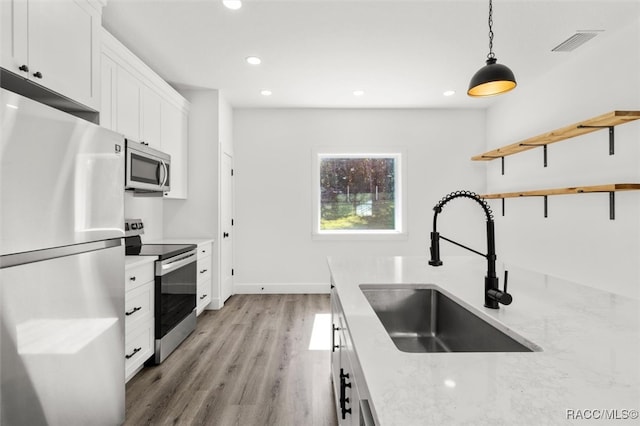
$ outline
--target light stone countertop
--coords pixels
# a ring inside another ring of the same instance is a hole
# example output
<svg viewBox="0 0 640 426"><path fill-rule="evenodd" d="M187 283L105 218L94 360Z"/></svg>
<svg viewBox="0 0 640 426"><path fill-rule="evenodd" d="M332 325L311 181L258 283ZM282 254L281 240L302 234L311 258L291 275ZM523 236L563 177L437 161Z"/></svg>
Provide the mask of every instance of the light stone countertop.
<svg viewBox="0 0 640 426"><path fill-rule="evenodd" d="M155 240L147 242L145 240L145 244L194 244L199 245L205 243L213 243L215 239L211 238L165 238L160 240Z"/></svg>
<svg viewBox="0 0 640 426"><path fill-rule="evenodd" d="M587 424L610 424L612 420L592 420L568 419L568 410L574 410L574 415L612 415L618 417L637 415L640 405L640 301L508 265L509 275L508 291L513 297L513 304L494 310L483 307L486 261L478 257L444 257L442 267L429 267L427 257L329 257L331 276L343 308L355 351L362 368L373 408L380 426L403 425L532 425ZM435 284L461 300L480 316L489 316L542 348L541 352L518 353L404 353L397 349L359 288L360 284L394 284ZM613 421L617 424L640 424L638 418ZM497 264L501 288L504 265ZM580 411L614 409L608 413Z"/></svg>
<svg viewBox="0 0 640 426"><path fill-rule="evenodd" d="M147 263L151 263L157 260L157 256L145 256L129 255L125 257L125 268L132 268Z"/></svg>

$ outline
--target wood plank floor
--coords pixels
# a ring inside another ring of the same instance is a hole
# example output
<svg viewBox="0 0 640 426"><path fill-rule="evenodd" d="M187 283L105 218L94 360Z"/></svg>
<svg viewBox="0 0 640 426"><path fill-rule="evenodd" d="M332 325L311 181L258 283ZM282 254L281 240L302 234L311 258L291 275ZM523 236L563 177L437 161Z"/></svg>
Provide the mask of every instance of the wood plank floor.
<svg viewBox="0 0 640 426"><path fill-rule="evenodd" d="M220 311L206 311L199 316L196 331L166 360L159 366L145 368L128 383L126 389L126 425L260 425L314 425L331 426L337 424L330 374L330 352L326 350L308 350L315 315L330 312L328 295L236 295L231 297Z"/></svg>

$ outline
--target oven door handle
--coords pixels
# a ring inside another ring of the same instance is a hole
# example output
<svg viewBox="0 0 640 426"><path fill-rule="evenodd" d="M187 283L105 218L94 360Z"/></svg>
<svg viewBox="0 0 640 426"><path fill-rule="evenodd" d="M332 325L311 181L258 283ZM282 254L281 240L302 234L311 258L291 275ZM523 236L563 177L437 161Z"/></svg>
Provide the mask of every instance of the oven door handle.
<svg viewBox="0 0 640 426"><path fill-rule="evenodd" d="M182 255L177 256L163 261L158 264L156 272L156 275L162 276L167 274L177 269L190 263L196 262L196 255L197 251L193 250Z"/></svg>

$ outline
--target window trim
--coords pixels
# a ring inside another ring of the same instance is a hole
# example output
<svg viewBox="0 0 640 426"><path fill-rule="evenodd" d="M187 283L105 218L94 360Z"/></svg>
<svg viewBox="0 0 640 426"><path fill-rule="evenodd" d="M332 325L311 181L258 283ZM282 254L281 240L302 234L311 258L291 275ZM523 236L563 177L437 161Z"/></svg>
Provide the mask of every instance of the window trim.
<svg viewBox="0 0 640 426"><path fill-rule="evenodd" d="M406 149L397 147L383 147L367 148L324 147L312 149L312 222L312 239L317 240L404 240L408 238L407 223L407 180ZM321 202L320 179L320 163L322 159L327 157L344 158L373 158L378 157L395 158L395 203L396 215L395 220L396 230L320 230L320 212Z"/></svg>

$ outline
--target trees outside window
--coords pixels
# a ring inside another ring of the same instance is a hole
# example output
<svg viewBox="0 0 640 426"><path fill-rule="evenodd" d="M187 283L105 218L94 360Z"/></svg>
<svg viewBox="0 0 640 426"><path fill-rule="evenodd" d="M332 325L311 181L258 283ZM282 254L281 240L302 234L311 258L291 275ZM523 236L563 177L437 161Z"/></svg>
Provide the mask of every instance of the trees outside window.
<svg viewBox="0 0 640 426"><path fill-rule="evenodd" d="M400 208L398 195L400 154L318 154L318 181L319 185L318 228L319 233L344 232L376 232L400 232Z"/></svg>

